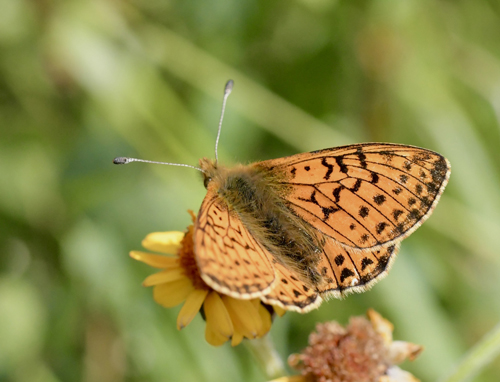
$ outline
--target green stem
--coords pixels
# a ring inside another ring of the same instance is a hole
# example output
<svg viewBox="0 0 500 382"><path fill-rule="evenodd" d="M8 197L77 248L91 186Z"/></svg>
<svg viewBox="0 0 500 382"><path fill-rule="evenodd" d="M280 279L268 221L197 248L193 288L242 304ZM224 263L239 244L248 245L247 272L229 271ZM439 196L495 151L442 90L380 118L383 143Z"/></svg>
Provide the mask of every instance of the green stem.
<svg viewBox="0 0 500 382"><path fill-rule="evenodd" d="M481 371L481 369L493 360L500 352L500 322L488 333L466 354L462 360L450 374L440 382L463 382L468 380Z"/></svg>
<svg viewBox="0 0 500 382"><path fill-rule="evenodd" d="M269 335L267 335L261 338L244 341L245 345L251 352L269 379L274 379L286 375L285 366L276 349Z"/></svg>

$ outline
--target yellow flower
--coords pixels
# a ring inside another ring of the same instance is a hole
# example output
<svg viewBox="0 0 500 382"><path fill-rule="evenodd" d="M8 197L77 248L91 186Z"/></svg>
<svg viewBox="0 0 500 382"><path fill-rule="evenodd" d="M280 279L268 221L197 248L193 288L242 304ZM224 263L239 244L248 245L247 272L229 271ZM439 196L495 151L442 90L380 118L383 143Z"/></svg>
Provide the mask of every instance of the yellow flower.
<svg viewBox="0 0 500 382"><path fill-rule="evenodd" d="M138 251L131 251L130 256L151 266L162 270L145 278L143 286L154 286L153 295L156 302L161 305L168 308L184 303L177 318L177 329L182 329L188 325L200 310L206 322L205 338L212 346L219 346L230 340L233 346L237 345L245 338L249 339L262 337L271 329L271 315L273 311L282 316L285 312L277 307L264 306L259 299L247 300L240 300L219 293L212 289L201 279L194 255L193 232L193 225L189 225L186 233L180 232L157 232L149 234L142 242L142 247L164 255Z"/></svg>
<svg viewBox="0 0 500 382"><path fill-rule="evenodd" d="M406 359L414 360L423 349L421 346L401 341L392 341L393 325L374 310L369 310L367 314L369 319L362 317L353 317L345 328L334 321L316 325L316 332L311 333L309 340L309 345L301 354L292 354L287 362L294 368L302 372L301 376L282 377L271 382L420 382L413 375L395 366Z"/></svg>

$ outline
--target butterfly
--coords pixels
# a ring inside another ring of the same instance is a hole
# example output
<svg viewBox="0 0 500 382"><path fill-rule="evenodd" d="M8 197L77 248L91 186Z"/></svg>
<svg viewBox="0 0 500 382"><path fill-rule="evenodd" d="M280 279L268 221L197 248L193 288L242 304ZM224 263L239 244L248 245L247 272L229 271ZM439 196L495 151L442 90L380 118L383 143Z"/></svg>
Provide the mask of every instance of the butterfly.
<svg viewBox="0 0 500 382"><path fill-rule="evenodd" d="M234 84L230 80L226 86L219 131L216 142L216 160L200 159L200 168L207 191L195 223L194 234L195 254L201 277L214 290L238 299L259 298L266 303L279 306L290 311L306 312L319 306L324 299L331 296L341 298L350 293L366 291L387 274L397 254L401 241L415 231L432 213L449 179L450 165L446 158L430 150L406 145L383 143L363 143L337 147L244 165L225 167L217 161L217 147L226 100ZM135 158L116 158L114 163L127 163Z"/></svg>

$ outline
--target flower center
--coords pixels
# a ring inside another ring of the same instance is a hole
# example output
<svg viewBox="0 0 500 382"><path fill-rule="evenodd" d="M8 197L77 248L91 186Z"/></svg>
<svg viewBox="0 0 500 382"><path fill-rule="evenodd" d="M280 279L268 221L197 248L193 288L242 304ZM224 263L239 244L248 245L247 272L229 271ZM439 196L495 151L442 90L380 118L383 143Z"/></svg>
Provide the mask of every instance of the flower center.
<svg viewBox="0 0 500 382"><path fill-rule="evenodd" d="M211 289L202 279L199 272L196 261L194 251L194 245L193 236L194 226L190 225L187 232L181 242L181 247L178 254L180 260L180 264L183 269L184 273L191 281L195 289L207 290Z"/></svg>

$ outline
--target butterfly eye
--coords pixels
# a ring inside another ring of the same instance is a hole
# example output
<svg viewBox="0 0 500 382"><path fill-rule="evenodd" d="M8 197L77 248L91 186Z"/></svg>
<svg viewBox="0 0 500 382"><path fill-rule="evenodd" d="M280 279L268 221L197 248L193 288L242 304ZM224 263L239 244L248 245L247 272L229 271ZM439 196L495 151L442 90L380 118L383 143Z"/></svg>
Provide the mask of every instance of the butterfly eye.
<svg viewBox="0 0 500 382"><path fill-rule="evenodd" d="M205 188L208 188L208 184L212 181L212 178L210 177L205 177L204 180L204 184Z"/></svg>

